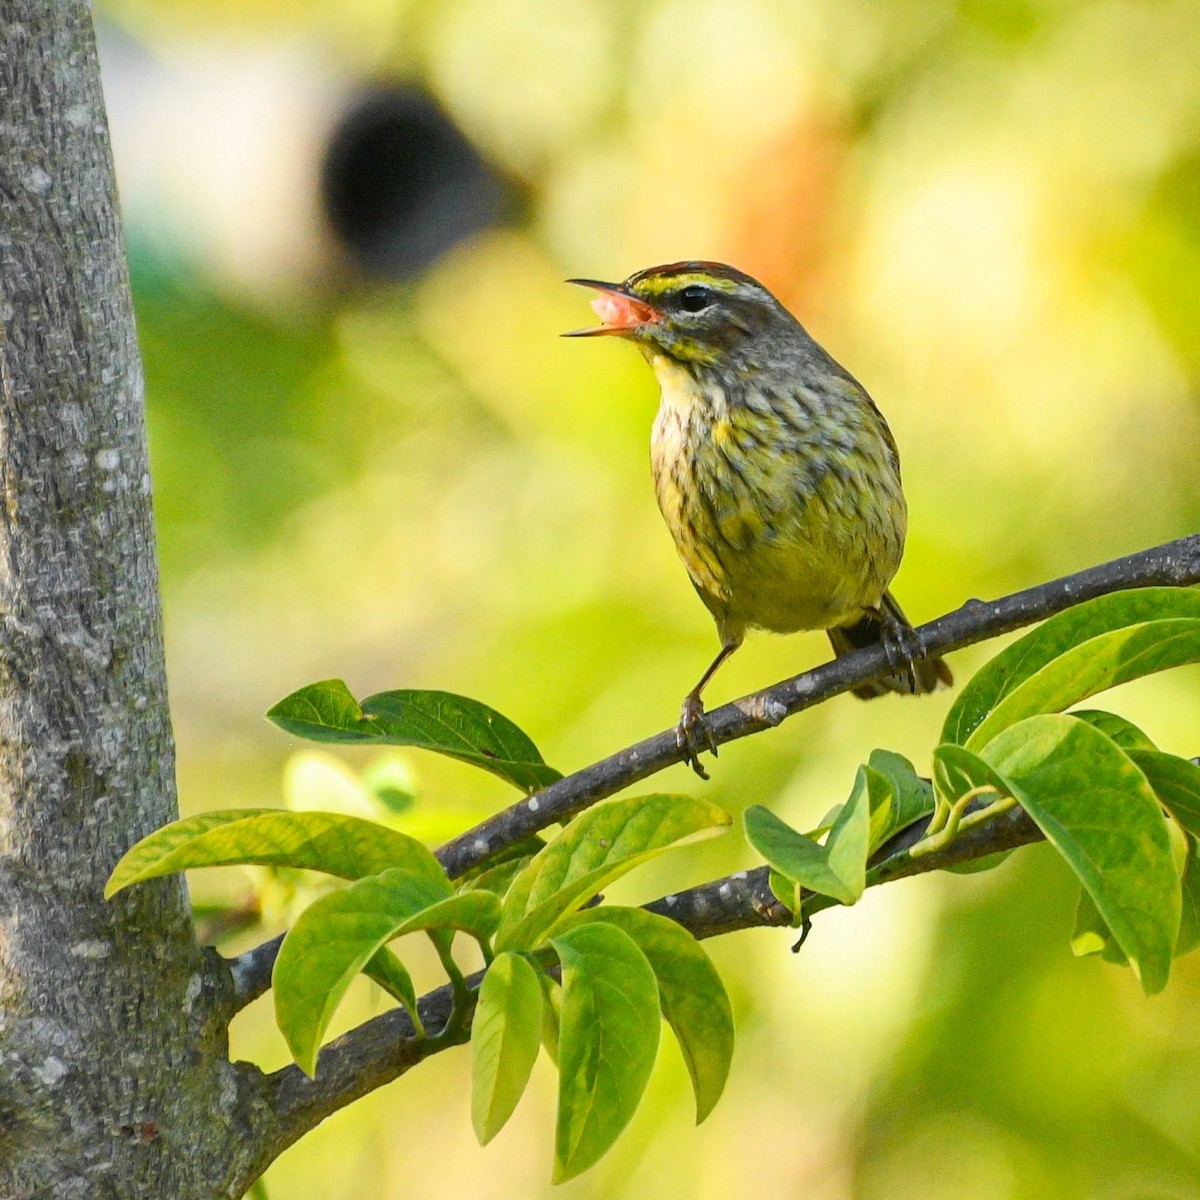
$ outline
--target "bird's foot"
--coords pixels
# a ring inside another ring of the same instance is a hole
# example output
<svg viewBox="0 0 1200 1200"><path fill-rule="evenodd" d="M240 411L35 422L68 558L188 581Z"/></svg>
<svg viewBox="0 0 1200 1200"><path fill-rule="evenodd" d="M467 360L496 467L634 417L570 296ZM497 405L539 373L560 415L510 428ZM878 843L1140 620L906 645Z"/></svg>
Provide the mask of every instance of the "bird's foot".
<svg viewBox="0 0 1200 1200"><path fill-rule="evenodd" d="M680 720L676 730L677 747L685 754L685 760L700 777L706 780L710 778L699 757L701 750L708 749L715 758L718 754L718 747L706 720L704 708L700 696L693 692L688 694L683 701Z"/></svg>
<svg viewBox="0 0 1200 1200"><path fill-rule="evenodd" d="M918 687L916 663L927 656L923 642L916 630L903 619L898 617L885 606L880 610L881 640L889 666L897 673L907 677L911 691L915 693Z"/></svg>

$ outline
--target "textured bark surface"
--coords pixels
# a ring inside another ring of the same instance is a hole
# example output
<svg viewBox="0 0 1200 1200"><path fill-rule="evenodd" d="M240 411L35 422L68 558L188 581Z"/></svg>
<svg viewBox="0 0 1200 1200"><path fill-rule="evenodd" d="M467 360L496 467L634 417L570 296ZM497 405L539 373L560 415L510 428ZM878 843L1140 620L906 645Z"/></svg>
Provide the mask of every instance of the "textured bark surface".
<svg viewBox="0 0 1200 1200"><path fill-rule="evenodd" d="M139 364L89 10L76 0L4 0L0 5L0 672L0 1197L181 1198L240 1194L260 1075L226 1060L229 973L194 942L181 880L134 888L108 904L101 889L116 859L136 839L175 816L172 740L167 705Z"/></svg>

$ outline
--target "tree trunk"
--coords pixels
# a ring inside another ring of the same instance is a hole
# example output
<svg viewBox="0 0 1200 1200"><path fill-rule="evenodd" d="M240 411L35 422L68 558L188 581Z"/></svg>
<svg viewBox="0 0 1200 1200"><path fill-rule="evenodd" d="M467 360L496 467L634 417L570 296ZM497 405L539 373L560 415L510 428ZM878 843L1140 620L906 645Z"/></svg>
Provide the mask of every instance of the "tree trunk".
<svg viewBox="0 0 1200 1200"><path fill-rule="evenodd" d="M0 7L0 482L0 1033L0 1197L182 1199L240 1194L253 1150L247 1126L260 1102L260 1073L226 1061L229 972L194 941L183 884L177 877L103 900L102 886L116 859L134 840L176 816L172 741L167 704L139 363L90 14L82 0L4 0Z"/></svg>

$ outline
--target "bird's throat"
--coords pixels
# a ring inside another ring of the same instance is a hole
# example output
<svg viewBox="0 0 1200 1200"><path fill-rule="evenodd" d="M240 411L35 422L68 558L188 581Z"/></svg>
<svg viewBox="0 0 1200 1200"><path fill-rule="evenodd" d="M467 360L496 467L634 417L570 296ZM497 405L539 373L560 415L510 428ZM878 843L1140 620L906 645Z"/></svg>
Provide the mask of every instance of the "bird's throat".
<svg viewBox="0 0 1200 1200"><path fill-rule="evenodd" d="M675 412L683 418L696 413L698 409L710 413L714 418L723 414L726 406L724 395L720 388L705 383L697 372L688 365L662 353L658 353L648 357L660 386L662 407Z"/></svg>

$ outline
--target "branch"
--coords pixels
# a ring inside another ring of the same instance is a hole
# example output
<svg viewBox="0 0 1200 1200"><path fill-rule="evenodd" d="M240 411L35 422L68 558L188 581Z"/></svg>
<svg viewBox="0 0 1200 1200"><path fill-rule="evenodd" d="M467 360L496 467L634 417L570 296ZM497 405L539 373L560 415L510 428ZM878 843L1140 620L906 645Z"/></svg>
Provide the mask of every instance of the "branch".
<svg viewBox="0 0 1200 1200"><path fill-rule="evenodd" d="M768 881L769 869L765 866L734 874L646 904L646 909L675 920L700 940L750 928L773 927L791 923L792 913L771 892ZM954 866L1045 839L1043 834L1024 810L1016 807L978 826L966 829L943 849L913 858L907 851L925 835L928 817L899 832L875 853L869 864L867 887ZM807 916L839 904L837 900L803 889L802 906ZM967 807L969 813L983 806L977 802Z"/></svg>
<svg viewBox="0 0 1200 1200"><path fill-rule="evenodd" d="M268 1077L268 1094L276 1120L260 1147L265 1165L333 1112L406 1073L424 1059L466 1039L468 1033L444 1041L436 1037L449 1018L454 993L448 984L427 994L420 1002L421 1020L433 1036L419 1040L403 1010L387 1012L338 1038L320 1053L316 1078L311 1080L292 1064ZM1186 586L1200 581L1200 536L1192 536L989 603L974 601L918 630L927 652L947 652L1027 625L1101 594L1133 587L1160 584ZM451 875L459 875L517 839L571 815L682 758L671 732L660 734L568 777L497 815L444 847L438 856ZM882 651L870 647L716 710L709 719L719 744L764 729L889 669ZM701 939L750 928L788 925L793 915L769 890L768 869L760 866L661 899L645 907L674 920ZM928 818L895 835L872 859L866 883L873 886L978 859L1040 840L1043 835L1025 811L1015 808L965 831L942 850L912 858L908 850L925 834ZM233 961L236 992L244 1004L267 988L279 937ZM805 893L807 915L837 902ZM468 980L476 988L482 974Z"/></svg>
<svg viewBox="0 0 1200 1200"><path fill-rule="evenodd" d="M989 602L970 600L959 609L916 629L926 654L949 652L1022 628L1103 594L1150 585L1186 586L1200 583L1200 535L1192 535ZM453 879L502 850L551 824L565 822L582 810L684 759L672 728L565 777L474 827L442 847L437 856ZM891 671L882 645L859 650L716 709L706 717L707 726L718 746L776 726L789 717Z"/></svg>
<svg viewBox="0 0 1200 1200"><path fill-rule="evenodd" d="M466 1039L466 1034L455 1042L440 1042L435 1039L449 1017L454 992L447 984L423 996L419 1006L422 1022L434 1037L417 1039L410 1021L402 1009L390 1011L347 1033L321 1051L316 1078L310 1080L295 1064L281 1069L268 1078L268 1092L276 1117L274 1129L260 1144L266 1164L332 1113L406 1073L424 1059ZM763 867L729 876L656 901L645 908L673 919L701 939L750 928L789 925L792 913L769 892L767 868ZM963 833L943 850L911 858L907 850L925 834L927 818L900 832L875 854L868 877L868 887L944 868L1038 841L1044 836L1025 812L1017 807ZM808 911L837 904L827 897L805 893L813 902ZM473 989L479 985L482 971L467 980Z"/></svg>
<svg viewBox="0 0 1200 1200"><path fill-rule="evenodd" d="M1159 585L1188 586L1200 583L1200 535L1192 535L989 602L972 599L956 610L918 628L917 633L927 653L946 653L1017 630L1101 595L1131 588ZM552 824L564 822L591 805L684 759L671 729L651 737L568 776L513 805L442 846L437 857L454 879L502 850ZM793 714L818 705L892 669L881 645L859 650L714 710L705 718L717 745L774 727ZM235 1012L268 990L279 937L230 961L235 983Z"/></svg>
<svg viewBox="0 0 1200 1200"><path fill-rule="evenodd" d="M262 995L270 988L274 963L285 935L281 933L251 950L227 961L233 984L233 991L230 1013L231 1017Z"/></svg>
<svg viewBox="0 0 1200 1200"><path fill-rule="evenodd" d="M274 1119L258 1136L257 1151L264 1171L280 1154L329 1115L404 1074L426 1058L468 1038L470 1029L454 1042L437 1040L450 1017L454 994L449 983L420 998L418 1009L428 1037L418 1039L407 1013L398 1008L378 1016L326 1046L320 1053L316 1077L311 1079L294 1064L274 1072L267 1080L268 1108ZM467 979L472 989L477 988L483 976L481 971Z"/></svg>

